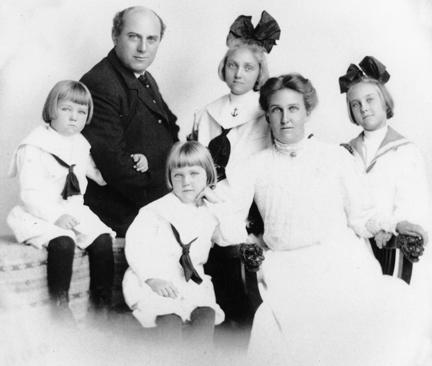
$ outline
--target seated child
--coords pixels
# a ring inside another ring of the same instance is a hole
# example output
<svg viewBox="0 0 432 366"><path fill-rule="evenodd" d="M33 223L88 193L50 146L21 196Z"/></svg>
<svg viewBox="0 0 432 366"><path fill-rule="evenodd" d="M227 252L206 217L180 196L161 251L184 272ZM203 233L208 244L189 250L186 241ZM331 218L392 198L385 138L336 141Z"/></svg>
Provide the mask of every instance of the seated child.
<svg viewBox="0 0 432 366"><path fill-rule="evenodd" d="M86 249L89 255L90 271L90 298L94 310L107 309L110 303L113 269L112 237L116 234L108 227L84 204L83 197L87 184L86 175L101 185L106 184L90 156L90 145L80 133L86 124L90 123L93 110L93 103L90 93L83 83L67 80L58 82L49 93L42 112L43 119L46 123L33 130L19 145L13 156L10 175L18 175L21 203L13 208L7 217L7 221L19 242L33 245L39 248L46 247L48 251L47 267L48 287L54 316L61 320L73 320L72 315L68 307L70 286L75 246Z"/></svg>
<svg viewBox="0 0 432 366"><path fill-rule="evenodd" d="M224 319L224 313L216 302L211 278L204 273L203 266L207 260L212 241L212 236L216 234L221 235L230 243L242 243L246 238L246 232L242 218L226 202L222 202L212 189L216 181L216 174L213 161L207 149L197 141L175 143L168 157L166 171L168 187L173 191L142 208L126 233L125 254L130 267L126 272L123 282L123 290L126 302L143 327L158 327L161 334L170 335L176 334L173 339L181 340L183 329L188 329L191 339L211 342L215 324L220 324ZM182 327L186 323L191 326Z"/></svg>
<svg viewBox="0 0 432 366"><path fill-rule="evenodd" d="M351 153L354 163L365 180L376 214L380 218L377 229L377 233L370 243L374 255L380 264L383 274L398 277L415 287L421 283L424 288L423 293L430 292L430 278L431 256L426 248L426 254L420 259L427 243L430 229L430 220L431 214L429 188L424 160L417 146L390 126L389 120L394 115L394 101L385 84L391 78L384 64L372 56L367 56L357 65L351 63L345 75L339 78L341 93L346 93L349 120L362 128L362 132L347 144L342 144Z"/></svg>

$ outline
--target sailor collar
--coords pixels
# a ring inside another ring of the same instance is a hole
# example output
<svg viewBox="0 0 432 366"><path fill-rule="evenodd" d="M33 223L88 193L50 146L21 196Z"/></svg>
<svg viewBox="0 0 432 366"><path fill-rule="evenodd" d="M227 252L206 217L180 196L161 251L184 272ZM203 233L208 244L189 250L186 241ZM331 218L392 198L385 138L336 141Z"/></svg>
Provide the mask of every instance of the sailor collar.
<svg viewBox="0 0 432 366"><path fill-rule="evenodd" d="M365 169L366 173L369 173L376 163L378 159L385 155L391 151L397 150L401 146L406 145L411 143L408 139L403 136L391 127L389 125L387 132L376 153L374 158L373 158L368 166L365 166L366 170ZM362 148L364 137L364 131L357 136L347 144L342 145L349 150L351 154L360 156L363 162L365 162L365 158L363 155Z"/></svg>
<svg viewBox="0 0 432 366"><path fill-rule="evenodd" d="M77 134L73 136L64 137L58 133L47 124L45 124L37 127L19 144L13 155L8 175L12 177L16 175L17 171L17 152L22 146L29 145L34 146L48 153L56 155L58 157L69 165L72 165L76 161L70 161L71 157L69 155L70 150L72 149L79 154L88 154L90 149L90 145L86 139L81 134Z"/></svg>
<svg viewBox="0 0 432 366"><path fill-rule="evenodd" d="M256 120L265 114L260 108L258 102L258 94L252 91L240 96L233 96L232 94L228 94L220 98L208 105L206 109L209 114L222 128L227 129L242 125L252 120Z"/></svg>
<svg viewBox="0 0 432 366"><path fill-rule="evenodd" d="M203 206L199 206L184 204L172 191L160 199L153 202L146 206L145 209L148 209L159 217L173 225L180 231L180 236L185 242L193 239L196 235L198 231L196 226L194 223L194 218L196 218L197 214L208 207L205 202Z"/></svg>

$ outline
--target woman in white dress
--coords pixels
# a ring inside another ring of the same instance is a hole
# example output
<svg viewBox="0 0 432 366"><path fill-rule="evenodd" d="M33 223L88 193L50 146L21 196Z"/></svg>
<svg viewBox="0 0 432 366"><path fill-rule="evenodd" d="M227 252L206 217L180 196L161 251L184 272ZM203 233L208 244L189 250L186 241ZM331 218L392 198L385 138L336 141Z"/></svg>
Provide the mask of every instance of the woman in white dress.
<svg viewBox="0 0 432 366"><path fill-rule="evenodd" d="M418 255L412 258L405 250L405 254L399 249L389 247L402 234L420 238L426 245L431 217L429 192L424 161L419 149L413 143L389 126L388 119L393 117L393 100L385 85L390 76L383 64L373 57L367 56L357 65L351 64L346 73L339 79L341 93L346 93L348 112L351 122L361 127L363 131L348 144L344 145L354 158L354 162L365 179L375 207L382 219L379 224L381 231L375 240L371 240L371 247L385 274L399 277L406 282L416 285L423 280L431 278L430 270L432 263L427 248L424 256L419 258ZM412 264L420 259L419 264Z"/></svg>
<svg viewBox="0 0 432 366"><path fill-rule="evenodd" d="M280 32L278 24L267 12L263 11L259 24L254 29L250 16L239 16L231 26L227 39L228 50L219 65L218 72L220 79L226 83L230 92L212 102L196 113L191 138L197 140L209 148L216 165L218 176L218 190L224 190L232 172L253 154L264 149L271 144L269 129L264 117L264 113L259 106L257 92L268 78L266 55L279 38ZM239 324L251 324L254 312L261 301L258 293L255 273L243 272L248 290L243 289L238 246L226 248L226 244L240 244L222 242L222 238L216 238L206 269L213 277L217 299L226 314L227 321L233 321ZM254 217L250 216L250 232L257 235L261 233L261 219L254 208Z"/></svg>
<svg viewBox="0 0 432 366"><path fill-rule="evenodd" d="M264 220L264 241L268 247L262 267L263 284L261 292L264 301L255 314L249 350L249 361L256 364L307 365L412 365L417 340L415 333L418 326L418 314L414 311L409 296L409 287L402 282L380 276L379 267L362 237L374 236L372 214L367 205L367 198L348 154L339 147L325 144L305 135L305 126L317 101L316 93L310 81L297 73L269 79L261 90L260 102L272 130L273 146L257 154L230 179L233 195L245 212L253 197Z"/></svg>

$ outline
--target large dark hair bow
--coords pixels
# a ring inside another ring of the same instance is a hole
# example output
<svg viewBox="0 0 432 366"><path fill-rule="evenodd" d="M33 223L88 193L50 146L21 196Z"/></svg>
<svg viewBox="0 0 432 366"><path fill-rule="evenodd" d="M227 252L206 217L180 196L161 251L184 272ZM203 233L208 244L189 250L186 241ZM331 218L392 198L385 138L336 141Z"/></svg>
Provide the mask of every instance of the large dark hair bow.
<svg viewBox="0 0 432 366"><path fill-rule="evenodd" d="M359 64L359 66L351 63L345 75L341 76L339 79L340 92L343 93L347 92L350 86L360 81L366 77L368 77L376 80L383 84L385 84L390 79L390 74L386 71L386 67L379 61L375 58L371 56L366 56Z"/></svg>
<svg viewBox="0 0 432 366"><path fill-rule="evenodd" d="M236 39L240 38L246 41L255 43L261 46L269 53L274 45L276 45L276 40L279 40L281 31L279 25L273 17L265 11L263 11L259 22L255 28L254 27L251 21L252 17L243 15L238 17L231 26L227 39L227 46L233 38Z"/></svg>

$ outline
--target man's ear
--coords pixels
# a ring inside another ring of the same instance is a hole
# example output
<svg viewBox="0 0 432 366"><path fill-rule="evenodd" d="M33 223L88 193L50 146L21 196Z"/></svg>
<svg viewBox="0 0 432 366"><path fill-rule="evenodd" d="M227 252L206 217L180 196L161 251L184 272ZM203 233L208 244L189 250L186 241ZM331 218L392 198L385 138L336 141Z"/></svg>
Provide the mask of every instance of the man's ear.
<svg viewBox="0 0 432 366"><path fill-rule="evenodd" d="M118 41L118 36L115 36L113 33L112 35L112 40L115 46L117 45Z"/></svg>

